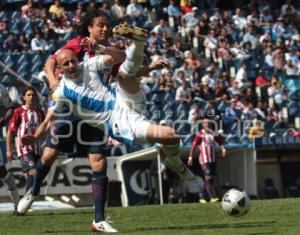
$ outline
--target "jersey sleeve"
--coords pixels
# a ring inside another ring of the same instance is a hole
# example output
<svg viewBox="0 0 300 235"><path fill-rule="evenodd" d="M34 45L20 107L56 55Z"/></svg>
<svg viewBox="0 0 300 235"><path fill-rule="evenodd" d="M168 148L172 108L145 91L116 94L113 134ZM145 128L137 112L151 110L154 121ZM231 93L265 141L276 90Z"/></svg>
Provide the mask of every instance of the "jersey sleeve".
<svg viewBox="0 0 300 235"><path fill-rule="evenodd" d="M87 61L86 66L88 66L89 69L97 71L102 70L109 68L113 67L112 66L111 64L105 64L104 61L104 55L97 55L92 58L91 58Z"/></svg>
<svg viewBox="0 0 300 235"><path fill-rule="evenodd" d="M63 47L58 50L52 55L51 54L51 58L55 61L57 60L57 56L61 50L66 49L72 50L76 55L79 59L80 55L81 47L80 48L80 43L82 39L80 38L75 38L71 40L66 43Z"/></svg>
<svg viewBox="0 0 300 235"><path fill-rule="evenodd" d="M201 136L200 138L199 134L196 134L195 138L192 144L193 149L194 148L198 146L196 145L199 145L201 142Z"/></svg>
<svg viewBox="0 0 300 235"><path fill-rule="evenodd" d="M12 117L11 118L9 123L8 128L9 131L13 132L17 131L18 128L20 124L21 119L20 116L20 112L19 114L18 109L15 109Z"/></svg>
<svg viewBox="0 0 300 235"><path fill-rule="evenodd" d="M65 98L63 94L63 91L61 86L59 86L53 93L50 98L50 100L48 105L50 110L52 110L58 113L61 112L62 112L64 103L65 103Z"/></svg>

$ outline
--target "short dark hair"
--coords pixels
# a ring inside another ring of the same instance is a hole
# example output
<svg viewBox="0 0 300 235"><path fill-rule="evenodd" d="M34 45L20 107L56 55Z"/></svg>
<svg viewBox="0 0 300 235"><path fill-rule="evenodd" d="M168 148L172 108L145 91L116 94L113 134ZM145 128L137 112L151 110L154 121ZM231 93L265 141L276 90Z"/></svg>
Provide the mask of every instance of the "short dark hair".
<svg viewBox="0 0 300 235"><path fill-rule="evenodd" d="M101 17L105 17L109 19L108 15L104 12L100 10L95 10L91 12L82 16L80 22L77 26L77 31L79 35L79 36L88 37L90 34L88 30L88 26L89 26L93 25L95 18Z"/></svg>

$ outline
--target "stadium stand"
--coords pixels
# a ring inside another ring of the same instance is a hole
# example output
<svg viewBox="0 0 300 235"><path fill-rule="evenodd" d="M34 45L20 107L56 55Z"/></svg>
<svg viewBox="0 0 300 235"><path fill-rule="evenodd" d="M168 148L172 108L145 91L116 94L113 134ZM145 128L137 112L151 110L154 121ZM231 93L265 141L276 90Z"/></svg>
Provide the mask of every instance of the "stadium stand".
<svg viewBox="0 0 300 235"><path fill-rule="evenodd" d="M147 93L147 117L158 123L163 120L170 124L176 122L176 130L182 135L183 144L191 145L192 135L188 115L191 105L175 102L176 91L184 79L189 84L188 90L192 93L192 104L198 102L205 116L208 112L208 100L214 101L210 104L215 111L215 115L219 116L225 130L227 143L243 144L248 143L247 132L250 127L238 129L238 122L246 117L251 120L256 119L264 121L265 135L278 135L287 134L288 128L300 128L295 119L300 111L300 39L299 32L300 10L288 11L281 7L284 3L275 7L268 1L245 1L242 9L237 5L227 11L222 5L206 5L201 1L174 1L160 0L160 8L151 1L138 1L129 5L129 1L121 1L120 5L107 1L108 5L101 0L96 0L96 7L104 10L111 18L113 24L128 22L132 24L148 28L151 32L151 36L147 42L146 53L147 59L153 62L159 58L167 59L170 63L169 68L165 68L161 71L154 71L147 77L140 78ZM91 1L65 0L61 1L66 13L62 18L53 18L48 11L53 1L49 0L34 1L25 18L22 8L27 2L19 0L6 0L0 12L0 60L22 77L34 84L43 95L48 96L47 84L41 85L42 81L37 79L47 58L68 40L76 34L76 12L82 5L85 10ZM45 23L54 31L56 39L46 38L47 47L40 51L32 51L30 45L36 33L45 34ZM2 69L0 80L8 87L12 86L15 78ZM128 40L112 35L110 43L123 49L128 44ZM24 34L29 46L25 51L18 44L19 34ZM217 83L222 83L223 91L217 94ZM119 18L115 9L119 9L125 17ZM133 17L133 11L139 11L142 17ZM249 87L253 92L247 97L246 91ZM206 84L209 88L209 97L205 88ZM259 82L259 77L263 77L264 83ZM172 79L166 77L168 73L172 74ZM236 131L243 131L238 136ZM237 102L235 96L239 97ZM132 7L135 3L137 7ZM179 75L180 70L183 74Z"/></svg>

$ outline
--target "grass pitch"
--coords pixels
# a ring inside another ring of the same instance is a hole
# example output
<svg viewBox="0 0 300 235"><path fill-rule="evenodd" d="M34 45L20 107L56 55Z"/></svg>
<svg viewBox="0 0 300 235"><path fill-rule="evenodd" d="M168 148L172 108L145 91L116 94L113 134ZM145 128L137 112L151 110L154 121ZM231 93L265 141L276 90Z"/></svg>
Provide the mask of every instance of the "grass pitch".
<svg viewBox="0 0 300 235"><path fill-rule="evenodd" d="M201 204L184 204L157 206L140 206L125 208L108 208L106 214L109 215L114 222L113 226L121 232L118 234L173 234L203 234L207 235L212 234L250 234L254 235L263 234L300 234L300 199L282 199L279 200L252 201L251 207L249 213L243 217L237 218L227 216L220 207L220 203L200 205ZM91 234L89 226L93 219L93 209L74 209L72 210L61 210L35 211L23 217L12 217L10 213L0 213L0 235L11 234L15 235L20 234L25 235L30 234Z"/></svg>

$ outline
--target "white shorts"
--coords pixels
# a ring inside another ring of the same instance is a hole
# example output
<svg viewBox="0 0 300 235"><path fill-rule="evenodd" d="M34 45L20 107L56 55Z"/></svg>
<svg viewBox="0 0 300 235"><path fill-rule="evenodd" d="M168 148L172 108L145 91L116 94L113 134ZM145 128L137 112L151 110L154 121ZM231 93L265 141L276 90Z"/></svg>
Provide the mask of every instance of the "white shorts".
<svg viewBox="0 0 300 235"><path fill-rule="evenodd" d="M1 137L0 140L0 166L4 166L7 162L6 154L6 150L4 142Z"/></svg>
<svg viewBox="0 0 300 235"><path fill-rule="evenodd" d="M116 102L114 110L112 112L111 118L109 124L109 133L111 136L113 138L129 145L133 143L147 143L146 136L150 123L149 119L148 121L145 116L142 115L145 106L143 103L145 102L144 95L140 93L133 95L129 94L119 87L117 87Z"/></svg>

